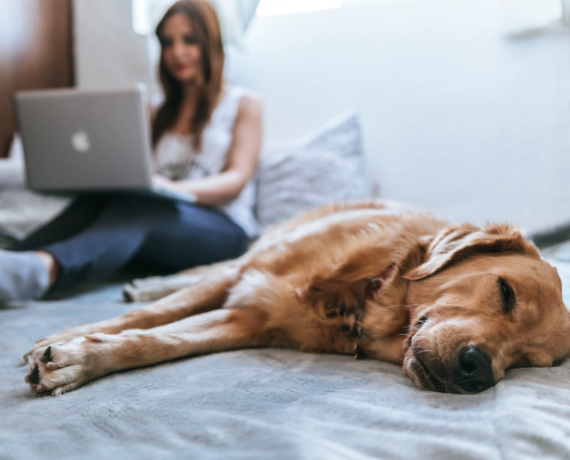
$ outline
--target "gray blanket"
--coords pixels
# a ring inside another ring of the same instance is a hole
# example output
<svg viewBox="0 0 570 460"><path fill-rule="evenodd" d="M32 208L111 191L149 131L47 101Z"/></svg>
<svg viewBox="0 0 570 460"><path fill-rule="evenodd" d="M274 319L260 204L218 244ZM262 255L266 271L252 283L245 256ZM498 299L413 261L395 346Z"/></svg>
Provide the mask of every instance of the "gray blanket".
<svg viewBox="0 0 570 460"><path fill-rule="evenodd" d="M72 202L70 197L57 196L34 193L22 187L14 187L6 188L0 187L0 234L17 240L21 240L25 238L33 232L50 221L58 215Z"/></svg>
<svg viewBox="0 0 570 460"><path fill-rule="evenodd" d="M509 371L505 380L481 394L468 396L433 393L416 389L397 365L371 360L356 361L346 356L304 354L296 351L266 349L237 351L176 361L157 366L112 375L57 398L34 398L23 381L26 371L20 358L35 340L65 328L118 315L135 307L121 304L119 290L113 287L68 301L27 303L0 309L0 459L100 459L114 458L155 459L159 458L234 459L416 459L507 459L570 458L570 361L551 369L522 369ZM567 295L570 291L570 264L558 262Z"/></svg>
<svg viewBox="0 0 570 460"><path fill-rule="evenodd" d="M25 171L23 159L0 159L0 248L6 238L21 240L63 211L69 205L70 197L37 194L26 189L24 185Z"/></svg>

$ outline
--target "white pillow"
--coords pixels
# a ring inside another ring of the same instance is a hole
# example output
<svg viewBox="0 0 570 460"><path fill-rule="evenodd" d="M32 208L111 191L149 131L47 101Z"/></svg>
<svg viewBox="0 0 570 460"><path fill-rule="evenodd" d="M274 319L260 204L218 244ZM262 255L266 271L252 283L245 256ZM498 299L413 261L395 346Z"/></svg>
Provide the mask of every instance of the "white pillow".
<svg viewBox="0 0 570 460"><path fill-rule="evenodd" d="M23 161L24 157L23 143L21 137L18 133L15 133L13 137L11 145L8 154L8 159L14 160Z"/></svg>
<svg viewBox="0 0 570 460"><path fill-rule="evenodd" d="M10 186L23 186L25 182L25 167L23 159L23 148L21 139L19 135L15 134L12 141L8 154L8 158L0 158L0 188Z"/></svg>
<svg viewBox="0 0 570 460"><path fill-rule="evenodd" d="M304 137L293 143L261 157L258 170L258 191L256 213L262 231L284 220L326 204L370 196L365 177L360 127L357 113L351 112L333 119L315 132Z"/></svg>
<svg viewBox="0 0 570 460"><path fill-rule="evenodd" d="M23 187L25 183L25 169L24 162L20 160L15 160L8 158L0 158L0 189L8 186L12 187L16 186Z"/></svg>

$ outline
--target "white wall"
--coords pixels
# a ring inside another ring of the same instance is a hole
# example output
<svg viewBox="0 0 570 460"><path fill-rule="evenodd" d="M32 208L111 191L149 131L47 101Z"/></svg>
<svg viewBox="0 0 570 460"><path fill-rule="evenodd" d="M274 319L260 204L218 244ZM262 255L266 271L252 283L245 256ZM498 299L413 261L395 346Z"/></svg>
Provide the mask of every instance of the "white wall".
<svg viewBox="0 0 570 460"><path fill-rule="evenodd" d="M296 15L256 18L248 33L245 53L232 53L228 72L233 80L259 90L265 100L268 143L272 146L297 136L350 106L361 112L370 179L380 181L382 196L419 205L455 220L482 223L488 220L517 221L531 231L570 221L570 32L528 30L545 24L557 3L549 0L517 1L460 0L378 1L350 1L341 9ZM530 31L510 38L507 34L523 30Z"/></svg>
<svg viewBox="0 0 570 460"><path fill-rule="evenodd" d="M153 89L155 88L155 72L152 68L149 56L148 38L134 33L132 26L132 0L74 0L73 8L74 16L74 53L77 87L84 89L102 89L124 87L128 87L142 81Z"/></svg>
<svg viewBox="0 0 570 460"><path fill-rule="evenodd" d="M285 16L255 18L247 35L244 51L230 51L228 58L229 79L257 90L264 98L266 117L266 146L268 150L312 129L343 110L353 107L361 112L369 177L381 183L381 196L409 202L455 220L482 223L489 220L518 222L532 232L570 221L570 31L554 27L540 29L556 12L558 4L555 0L346 0L342 9ZM78 76L80 86L123 85L140 74L139 80L149 78L147 42L130 32L129 0L75 0L78 47Z"/></svg>

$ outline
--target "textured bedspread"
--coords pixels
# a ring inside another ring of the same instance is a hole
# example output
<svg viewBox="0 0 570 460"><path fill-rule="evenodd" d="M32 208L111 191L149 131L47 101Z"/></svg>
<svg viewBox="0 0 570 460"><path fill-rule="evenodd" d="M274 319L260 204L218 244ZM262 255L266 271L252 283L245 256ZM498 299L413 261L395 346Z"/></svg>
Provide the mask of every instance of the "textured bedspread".
<svg viewBox="0 0 570 460"><path fill-rule="evenodd" d="M570 459L570 361L552 369L522 369L509 371L505 380L481 394L469 396L439 394L416 389L397 366L373 360L356 361L350 357L306 354L284 350L246 350L188 359L113 375L57 398L33 398L23 380L26 370L20 357L36 339L64 328L110 317L135 307L90 296L70 302L40 302L0 309L0 459L97 459L118 458L155 459L168 458L223 459L413 459L417 458L452 459ZM570 293L570 265L560 263L559 267L565 286L565 294ZM117 290L109 289L103 297L119 299Z"/></svg>

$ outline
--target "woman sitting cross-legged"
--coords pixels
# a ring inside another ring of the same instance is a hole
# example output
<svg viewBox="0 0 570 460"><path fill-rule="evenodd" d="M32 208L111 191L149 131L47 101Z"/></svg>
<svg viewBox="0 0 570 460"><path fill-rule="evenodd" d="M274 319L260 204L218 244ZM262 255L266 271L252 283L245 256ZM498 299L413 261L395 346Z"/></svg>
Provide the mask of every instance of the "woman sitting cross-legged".
<svg viewBox="0 0 570 460"><path fill-rule="evenodd" d="M15 247L15 251L0 250L0 301L38 299L50 291L56 291L110 274L118 270L135 258L147 261L159 268L174 271L237 257L244 253L251 238L256 236L256 222L253 215L254 193L252 177L256 167L262 138L261 103L241 88L223 84L224 54L219 23L215 10L207 0L180 0L168 10L156 29L161 45L160 75L166 98L153 119L153 134L157 171L154 179L157 186L179 192L189 192L197 196L197 205L122 195L80 197L63 213Z"/></svg>

